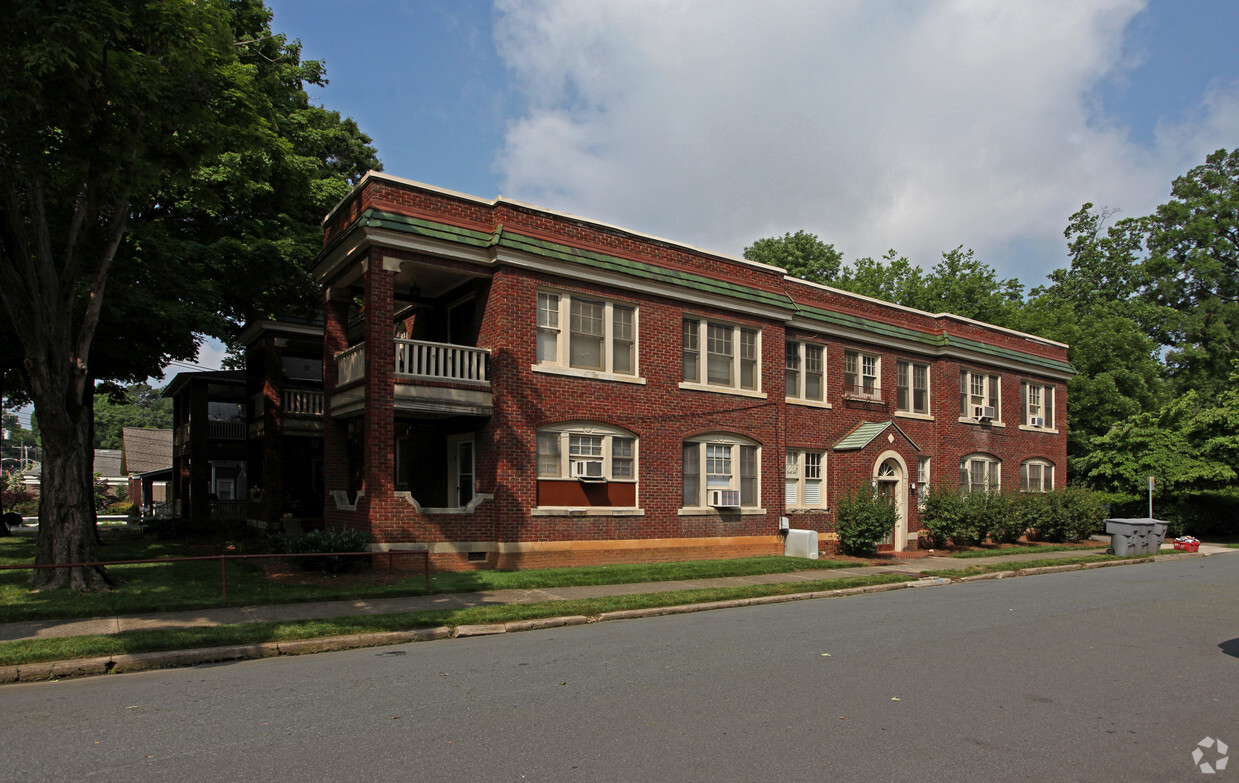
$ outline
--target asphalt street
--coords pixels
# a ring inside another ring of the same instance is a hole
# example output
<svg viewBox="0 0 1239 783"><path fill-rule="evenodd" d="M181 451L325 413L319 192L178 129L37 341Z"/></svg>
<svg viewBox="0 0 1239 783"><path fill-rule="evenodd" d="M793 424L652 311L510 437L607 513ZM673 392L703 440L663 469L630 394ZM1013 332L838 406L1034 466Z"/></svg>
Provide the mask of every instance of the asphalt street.
<svg viewBox="0 0 1239 783"><path fill-rule="evenodd" d="M0 688L0 733L7 748L0 781L128 780L619 781L1021 781L1239 781L1239 763L1206 776L1191 755L1204 738L1215 740L1199 753L1202 762L1220 766L1219 738L1239 756L1239 553L1210 557L607 623L522 633Z"/></svg>

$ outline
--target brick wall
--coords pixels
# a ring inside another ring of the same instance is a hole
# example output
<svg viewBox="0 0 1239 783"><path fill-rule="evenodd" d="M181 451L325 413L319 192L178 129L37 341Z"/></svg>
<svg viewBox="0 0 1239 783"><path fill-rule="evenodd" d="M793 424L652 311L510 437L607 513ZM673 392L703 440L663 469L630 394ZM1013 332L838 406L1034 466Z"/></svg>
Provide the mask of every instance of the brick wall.
<svg viewBox="0 0 1239 783"><path fill-rule="evenodd" d="M381 542L483 542L490 548L483 562L458 554L433 556L445 567L507 567L667 558L676 559L781 551L777 536L779 517L787 513L793 527L817 530L826 542L834 533L833 511L838 496L873 480L879 461L891 455L904 463L904 487L917 480L918 460L931 457L933 481L958 482L960 458L979 451L1001 459L1004 482L1018 481L1020 461L1036 457L1054 462L1057 484L1066 484L1066 387L1062 381L983 361L962 363L956 357L900 352L886 341L789 330L782 320L712 308L687 295L683 301L502 265L485 269L490 285L482 288L478 345L489 349L494 408L492 416L456 424L476 428L476 488L495 497L471 514L420 513L393 492L392 272L382 271L384 255L447 269L469 269L467 262L428 257L399 249L370 247L364 285L366 324L365 494L356 511L339 511L327 502L327 524L365 527ZM1063 362L1065 347L952 318L912 311L784 279L768 269L505 202L494 204L376 179L349 198L328 223L328 243L370 206L486 231L496 225L534 237L665 267L683 269L768 290L786 290L797 301L937 336L945 333ZM537 513L537 429L574 420L624 429L638 438L638 514ZM636 306L638 383L536 370L537 293L543 288ZM760 445L761 512L686 512L681 509L682 450L685 439L713 433L735 434ZM682 388L681 324L687 316L760 330L762 396ZM809 340L825 346L826 407L790 404L784 398L784 339ZM826 451L826 509L787 511L783 503L784 457L787 448ZM959 416L960 368L1002 375L1002 426L964 421ZM895 409L896 363L903 358L930 365L930 417L903 416ZM843 361L847 349L879 356L881 402L850 399L843 392ZM1053 385L1057 434L1019 428L1021 380ZM343 487L343 425L334 421L327 426L327 490ZM896 422L861 450L835 451L834 446L861 423ZM342 305L329 300L325 358L345 347ZM649 546L569 546L517 551L493 549L504 544L650 541ZM917 531L916 493L907 493L909 542ZM334 360L324 368L328 395L336 382ZM700 543L664 547L668 540Z"/></svg>

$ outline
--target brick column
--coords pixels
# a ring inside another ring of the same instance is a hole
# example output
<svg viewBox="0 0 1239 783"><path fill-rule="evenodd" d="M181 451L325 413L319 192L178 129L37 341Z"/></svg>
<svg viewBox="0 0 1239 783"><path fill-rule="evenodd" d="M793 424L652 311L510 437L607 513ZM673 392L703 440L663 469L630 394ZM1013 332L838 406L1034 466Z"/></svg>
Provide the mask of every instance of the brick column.
<svg viewBox="0 0 1239 783"><path fill-rule="evenodd" d="M263 521L268 525L279 523L283 509L284 481L282 416L283 412L282 389L282 351L277 346L275 337L268 334L263 337L260 348L263 372L262 394L263 398L262 422L263 426L262 451L264 484L262 502Z"/></svg>
<svg viewBox="0 0 1239 783"><path fill-rule="evenodd" d="M364 278L365 390L364 427L364 482L365 496L358 506L358 512L367 515L371 534L380 542L392 540L394 517L394 339L393 334L394 300L393 296L394 272L385 268L382 249L372 248Z"/></svg>
<svg viewBox="0 0 1239 783"><path fill-rule="evenodd" d="M346 491L348 487L348 448L346 423L334 416L330 408L330 401L338 383L338 373L335 355L347 348L348 295L346 290L329 287L324 291L324 307L325 317L323 342L324 438L324 523L327 528L355 527L355 512L338 510L332 495L333 491Z"/></svg>

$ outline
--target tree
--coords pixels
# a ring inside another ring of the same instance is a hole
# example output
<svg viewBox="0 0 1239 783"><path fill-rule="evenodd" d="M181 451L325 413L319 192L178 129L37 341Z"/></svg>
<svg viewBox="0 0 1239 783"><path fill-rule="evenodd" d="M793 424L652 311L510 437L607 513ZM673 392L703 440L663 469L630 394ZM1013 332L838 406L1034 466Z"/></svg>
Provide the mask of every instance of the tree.
<svg viewBox="0 0 1239 783"><path fill-rule="evenodd" d="M993 268L976 258L972 249L966 250L961 246L942 254L942 258L925 278L922 308L933 312L946 312L1000 326L1018 328L1020 309L1023 303L1023 285L1016 279L1000 279Z"/></svg>
<svg viewBox="0 0 1239 783"><path fill-rule="evenodd" d="M831 244L824 243L817 235L799 229L795 234L787 233L782 237L762 238L745 248L743 254L746 259L785 269L789 275L822 284L832 284L839 273L843 257Z"/></svg>
<svg viewBox="0 0 1239 783"><path fill-rule="evenodd" d="M169 360L194 356L199 332L227 336L234 321L301 298L309 291L305 267L314 252L319 207L344 195L359 166L375 163L367 138L333 112L309 107L302 84L323 83L321 63L300 61L299 48L269 31L270 13L256 0L69 0L32 0L14 7L0 23L0 256L0 298L12 337L20 345L19 382L36 407L45 449L37 562L41 564L97 561L90 477L95 379L134 381L159 373ZM36 571L34 585L106 590L110 578L102 569L67 568Z"/></svg>
<svg viewBox="0 0 1239 783"><path fill-rule="evenodd" d="M1177 392L1196 390L1211 398L1227 387L1232 360L1239 356L1239 149L1229 152L1222 148L1206 157L1206 162L1173 181L1172 200L1158 207L1150 221L1147 300L1173 310L1175 315L1157 334L1160 342L1170 347L1166 357L1167 376Z"/></svg>
<svg viewBox="0 0 1239 783"><path fill-rule="evenodd" d="M867 257L858 259L844 269L833 285L844 290L914 308L923 309L925 278L922 270L892 249L879 261Z"/></svg>
<svg viewBox="0 0 1239 783"><path fill-rule="evenodd" d="M172 427L172 400L161 396L160 390L153 389L144 382L121 387L109 383L108 394L96 394L94 408L94 449L120 449L122 445L122 430L126 427L165 429Z"/></svg>

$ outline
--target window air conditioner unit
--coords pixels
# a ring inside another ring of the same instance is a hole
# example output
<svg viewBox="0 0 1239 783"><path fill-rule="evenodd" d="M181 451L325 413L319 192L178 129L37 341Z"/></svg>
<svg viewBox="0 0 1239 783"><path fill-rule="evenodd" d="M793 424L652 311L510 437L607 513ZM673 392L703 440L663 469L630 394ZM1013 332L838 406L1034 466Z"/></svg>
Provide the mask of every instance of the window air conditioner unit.
<svg viewBox="0 0 1239 783"><path fill-rule="evenodd" d="M1045 427L1045 421L1044 417L1030 417L1030 426L1035 427Z"/></svg>
<svg viewBox="0 0 1239 783"><path fill-rule="evenodd" d="M571 463L571 477L584 480L594 480L598 481L603 480L603 466L601 462L592 460L573 460Z"/></svg>
<svg viewBox="0 0 1239 783"><path fill-rule="evenodd" d="M991 420L995 418L996 414L995 406L974 406L974 418L978 420Z"/></svg>
<svg viewBox="0 0 1239 783"><path fill-rule="evenodd" d="M710 490L708 494L709 505L718 508L734 508L740 506L740 494L739 490Z"/></svg>

